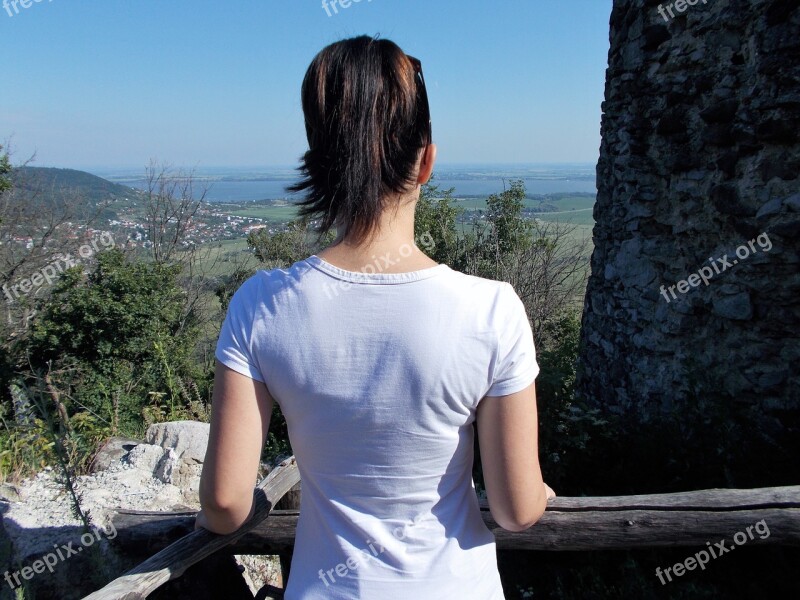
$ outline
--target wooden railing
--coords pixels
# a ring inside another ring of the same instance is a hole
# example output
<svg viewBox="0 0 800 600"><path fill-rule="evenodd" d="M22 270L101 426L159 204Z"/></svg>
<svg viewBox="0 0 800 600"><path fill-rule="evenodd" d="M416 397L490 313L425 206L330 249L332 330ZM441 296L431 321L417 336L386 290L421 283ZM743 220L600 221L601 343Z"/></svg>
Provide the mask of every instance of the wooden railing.
<svg viewBox="0 0 800 600"><path fill-rule="evenodd" d="M756 535L748 537L748 545L763 544L800 546L800 486L748 489L717 489L667 494L603 497L558 497L549 503L545 514L535 526L523 532L509 532L499 527L492 518L486 505L481 506L485 523L495 536L498 549L567 551L676 546L699 546L730 538L763 520L768 526L769 536ZM256 509L253 517L243 528L223 537L204 530L194 530L194 513L160 513L120 511L112 519L118 534L115 542L125 547L136 545L141 550L164 548L146 561L89 596L85 600L137 600L145 598L163 584L182 575L187 568L222 549L232 554L291 555L299 512L295 510L272 511L272 506L300 480L296 462L293 457L280 464L255 490Z"/></svg>

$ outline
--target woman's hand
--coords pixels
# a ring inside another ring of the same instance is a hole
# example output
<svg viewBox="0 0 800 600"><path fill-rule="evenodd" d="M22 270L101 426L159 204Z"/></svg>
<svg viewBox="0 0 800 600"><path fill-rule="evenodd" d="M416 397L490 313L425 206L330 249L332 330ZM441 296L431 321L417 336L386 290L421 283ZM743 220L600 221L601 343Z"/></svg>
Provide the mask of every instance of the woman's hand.
<svg viewBox="0 0 800 600"><path fill-rule="evenodd" d="M196 515L195 525L194 529L196 530L202 528L209 530L209 526L207 517L202 508Z"/></svg>
<svg viewBox="0 0 800 600"><path fill-rule="evenodd" d="M548 501L556 497L556 494L552 488L545 483L544 482L544 486L546 491L546 497Z"/></svg>

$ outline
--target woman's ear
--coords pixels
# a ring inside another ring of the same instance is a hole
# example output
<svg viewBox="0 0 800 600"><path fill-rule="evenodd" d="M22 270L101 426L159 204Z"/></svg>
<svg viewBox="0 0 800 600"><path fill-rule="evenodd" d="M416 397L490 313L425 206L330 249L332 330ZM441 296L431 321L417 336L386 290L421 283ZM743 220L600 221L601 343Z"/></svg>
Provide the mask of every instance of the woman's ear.
<svg viewBox="0 0 800 600"><path fill-rule="evenodd" d="M424 184L428 182L432 176L437 154L437 148L435 144L431 143L424 148L421 153L420 166L417 181L418 184Z"/></svg>

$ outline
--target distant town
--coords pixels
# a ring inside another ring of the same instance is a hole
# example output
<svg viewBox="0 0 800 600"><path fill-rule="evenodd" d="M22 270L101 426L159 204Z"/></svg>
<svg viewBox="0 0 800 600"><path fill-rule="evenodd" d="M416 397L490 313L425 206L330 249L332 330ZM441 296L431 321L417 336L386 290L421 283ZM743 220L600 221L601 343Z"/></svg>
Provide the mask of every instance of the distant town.
<svg viewBox="0 0 800 600"><path fill-rule="evenodd" d="M77 203L82 206L81 217L63 222L58 239L79 245L111 234L119 246L147 249L151 247L148 224L152 218L146 214L149 201L147 191L77 170L27 167L20 174L20 191L33 197L45 195L51 205ZM292 200L281 198L237 202L201 201L182 225L181 245L186 248L207 244L243 240L254 231L266 229L271 235L283 230L288 222L297 218L297 208ZM523 214L534 221L567 221L587 231L592 227L595 194L583 192L558 193L526 195ZM453 196L453 205L463 210L458 220L464 230L478 219L486 208L487 193ZM473 177L486 188L487 173L448 173L451 182L462 177ZM31 236L18 235L10 240L30 249L37 241ZM502 181L494 192L502 193ZM166 224L177 222L173 218L165 220ZM89 218L93 210L95 217Z"/></svg>

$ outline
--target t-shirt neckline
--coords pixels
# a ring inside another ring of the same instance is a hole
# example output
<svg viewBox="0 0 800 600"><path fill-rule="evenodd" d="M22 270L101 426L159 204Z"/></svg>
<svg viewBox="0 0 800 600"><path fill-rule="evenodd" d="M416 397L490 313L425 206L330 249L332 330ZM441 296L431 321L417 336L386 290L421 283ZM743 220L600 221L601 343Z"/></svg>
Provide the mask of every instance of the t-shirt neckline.
<svg viewBox="0 0 800 600"><path fill-rule="evenodd" d="M417 281L434 277L451 269L445 263L419 270L400 273L386 273L380 272L380 261L377 260L369 265L375 272L364 271L360 272L345 270L330 263L315 254L304 260L314 267L336 278L354 282L366 283L393 284Z"/></svg>

